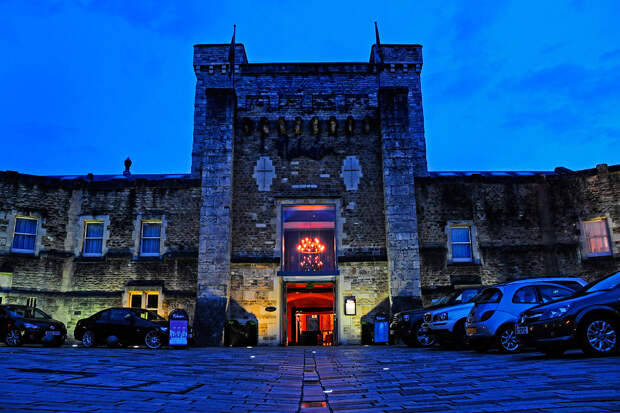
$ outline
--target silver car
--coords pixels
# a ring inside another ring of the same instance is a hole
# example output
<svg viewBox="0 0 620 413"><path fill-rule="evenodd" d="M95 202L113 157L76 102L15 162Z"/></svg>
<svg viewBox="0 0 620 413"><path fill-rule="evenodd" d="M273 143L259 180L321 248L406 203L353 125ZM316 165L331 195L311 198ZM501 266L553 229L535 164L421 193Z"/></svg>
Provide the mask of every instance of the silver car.
<svg viewBox="0 0 620 413"><path fill-rule="evenodd" d="M518 351L520 346L519 342L515 333L515 324L521 313L535 306L569 296L586 284L582 278L562 277L554 277L520 280L496 285L485 289L474 299L474 305L467 318L466 326L466 332L470 345L477 351L485 351L493 345L497 346L501 352L510 353Z"/></svg>
<svg viewBox="0 0 620 413"><path fill-rule="evenodd" d="M472 301L477 294L481 291L482 287L464 288L454 301L454 305L425 313L425 323L423 326L441 345L452 344L462 345L466 344L465 321L467 316L474 304Z"/></svg>

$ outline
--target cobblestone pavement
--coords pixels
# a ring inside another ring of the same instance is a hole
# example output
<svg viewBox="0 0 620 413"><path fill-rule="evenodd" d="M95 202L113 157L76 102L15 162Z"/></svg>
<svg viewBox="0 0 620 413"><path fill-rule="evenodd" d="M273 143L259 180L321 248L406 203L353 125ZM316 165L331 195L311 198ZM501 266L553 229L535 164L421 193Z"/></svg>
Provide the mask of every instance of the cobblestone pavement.
<svg viewBox="0 0 620 413"><path fill-rule="evenodd" d="M182 350L112 349L105 348L91 349L66 347L55 349L31 347L12 348L0 347L0 411L164 411L171 412L194 411L234 411L292 412L355 411L370 412L455 410L462 411L620 411L620 356L601 359L589 358L580 353L569 353L561 358L549 359L536 352L513 355L483 354L463 350L453 351L399 347L356 347L256 348L198 348Z"/></svg>

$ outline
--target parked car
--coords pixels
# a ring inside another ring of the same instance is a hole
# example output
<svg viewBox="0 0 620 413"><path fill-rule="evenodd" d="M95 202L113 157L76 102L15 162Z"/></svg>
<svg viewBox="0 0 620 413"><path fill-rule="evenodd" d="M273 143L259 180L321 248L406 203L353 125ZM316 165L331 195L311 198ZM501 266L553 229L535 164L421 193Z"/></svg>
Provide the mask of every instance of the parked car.
<svg viewBox="0 0 620 413"><path fill-rule="evenodd" d="M549 302L572 295L578 289L587 284L582 278L557 278L548 278L526 279L496 285L485 289L474 299L474 305L467 318L466 327L466 332L470 345L476 350L482 352L494 345L503 353L513 353L521 348L515 332L515 325L521 313L537 305Z"/></svg>
<svg viewBox="0 0 620 413"><path fill-rule="evenodd" d="M456 289L445 296L434 302L432 306L425 308L400 312L393 315L390 326L390 341L393 342L399 337L405 344L413 346L432 346L435 342L435 337L429 334L427 329L422 328L425 313L460 303L473 297L479 291L481 287L466 288Z"/></svg>
<svg viewBox="0 0 620 413"><path fill-rule="evenodd" d="M464 289L450 306L444 306L425 313L424 320L423 329L438 341L440 345L447 345L452 344L465 345L467 341L465 330L465 324L467 316L474 304L473 300L482 289L482 287Z"/></svg>
<svg viewBox="0 0 620 413"><path fill-rule="evenodd" d="M596 282L590 284L575 294L554 302L533 307L522 314L516 327L519 340L533 344L545 353L559 355L568 349L579 347L586 353L594 355L607 355L618 351L619 346L620 318L620 272L616 272Z"/></svg>
<svg viewBox="0 0 620 413"><path fill-rule="evenodd" d="M79 320L76 325L74 332L75 340L81 340L85 348L103 344L119 344L123 345L136 344L143 344L150 348L155 349L160 347L168 342L168 321L154 312L142 309L132 308L109 308L95 314L88 318Z"/></svg>
<svg viewBox="0 0 620 413"><path fill-rule="evenodd" d="M42 344L52 346L60 346L65 342L67 333L66 327L62 322L55 320L40 309L19 305L0 305L0 337L4 337L4 342L9 346L18 346L25 343Z"/></svg>

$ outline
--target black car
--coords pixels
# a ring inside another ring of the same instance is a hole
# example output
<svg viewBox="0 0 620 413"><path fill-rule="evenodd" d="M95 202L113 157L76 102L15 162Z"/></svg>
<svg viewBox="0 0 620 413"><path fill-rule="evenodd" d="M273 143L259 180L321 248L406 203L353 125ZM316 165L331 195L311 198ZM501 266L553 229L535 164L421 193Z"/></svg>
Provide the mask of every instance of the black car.
<svg viewBox="0 0 620 413"><path fill-rule="evenodd" d="M470 287L457 289L436 301L430 307L400 312L393 315L390 325L390 342L393 343L399 338L406 344L410 346L432 346L435 342L435 337L422 328L424 321L424 314L429 311L461 303L464 296L468 297L480 291L482 287Z"/></svg>
<svg viewBox="0 0 620 413"><path fill-rule="evenodd" d="M143 344L150 348L155 349L160 347L168 342L168 321L154 312L142 309L132 308L111 308L101 311L88 318L79 320L74 331L75 340L81 340L85 347L91 347L102 344L117 345Z"/></svg>
<svg viewBox="0 0 620 413"><path fill-rule="evenodd" d="M60 346L65 342L67 333L65 325L61 322L53 319L47 314L39 309L20 305L0 305L0 335L8 346L18 346L25 343L36 344L41 344L51 346Z"/></svg>
<svg viewBox="0 0 620 413"><path fill-rule="evenodd" d="M516 326L516 332L520 341L526 343L535 345L539 350L548 354L560 355L569 348L579 347L586 353L594 355L603 355L612 354L618 350L618 335L620 328L620 272L616 272L596 282L589 284L571 296L546 304L534 307L522 313Z"/></svg>

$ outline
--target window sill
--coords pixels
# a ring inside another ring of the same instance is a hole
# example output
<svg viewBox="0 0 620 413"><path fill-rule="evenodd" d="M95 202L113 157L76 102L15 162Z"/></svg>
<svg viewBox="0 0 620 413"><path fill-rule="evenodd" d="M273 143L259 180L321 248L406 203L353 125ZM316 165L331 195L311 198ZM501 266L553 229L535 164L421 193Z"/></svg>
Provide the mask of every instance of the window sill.
<svg viewBox="0 0 620 413"><path fill-rule="evenodd" d="M74 258L74 262L89 263L96 263L105 261L105 256L78 256Z"/></svg>
<svg viewBox="0 0 620 413"><path fill-rule="evenodd" d="M277 276L306 276L310 277L315 276L335 276L340 275L340 272L337 270L333 271L319 272L303 272L283 271L279 271L277 272Z"/></svg>
<svg viewBox="0 0 620 413"><path fill-rule="evenodd" d="M473 259L475 260L467 261L461 261L447 260L447 266L452 267L473 267L482 266L481 260L479 259Z"/></svg>
<svg viewBox="0 0 620 413"><path fill-rule="evenodd" d="M22 255L35 255L35 251L33 250L25 250L15 249L11 249L11 253Z"/></svg>
<svg viewBox="0 0 620 413"><path fill-rule="evenodd" d="M583 255L582 258L583 261L591 261L589 262L602 261L613 260L614 256L611 252L609 253L602 254L588 255Z"/></svg>

